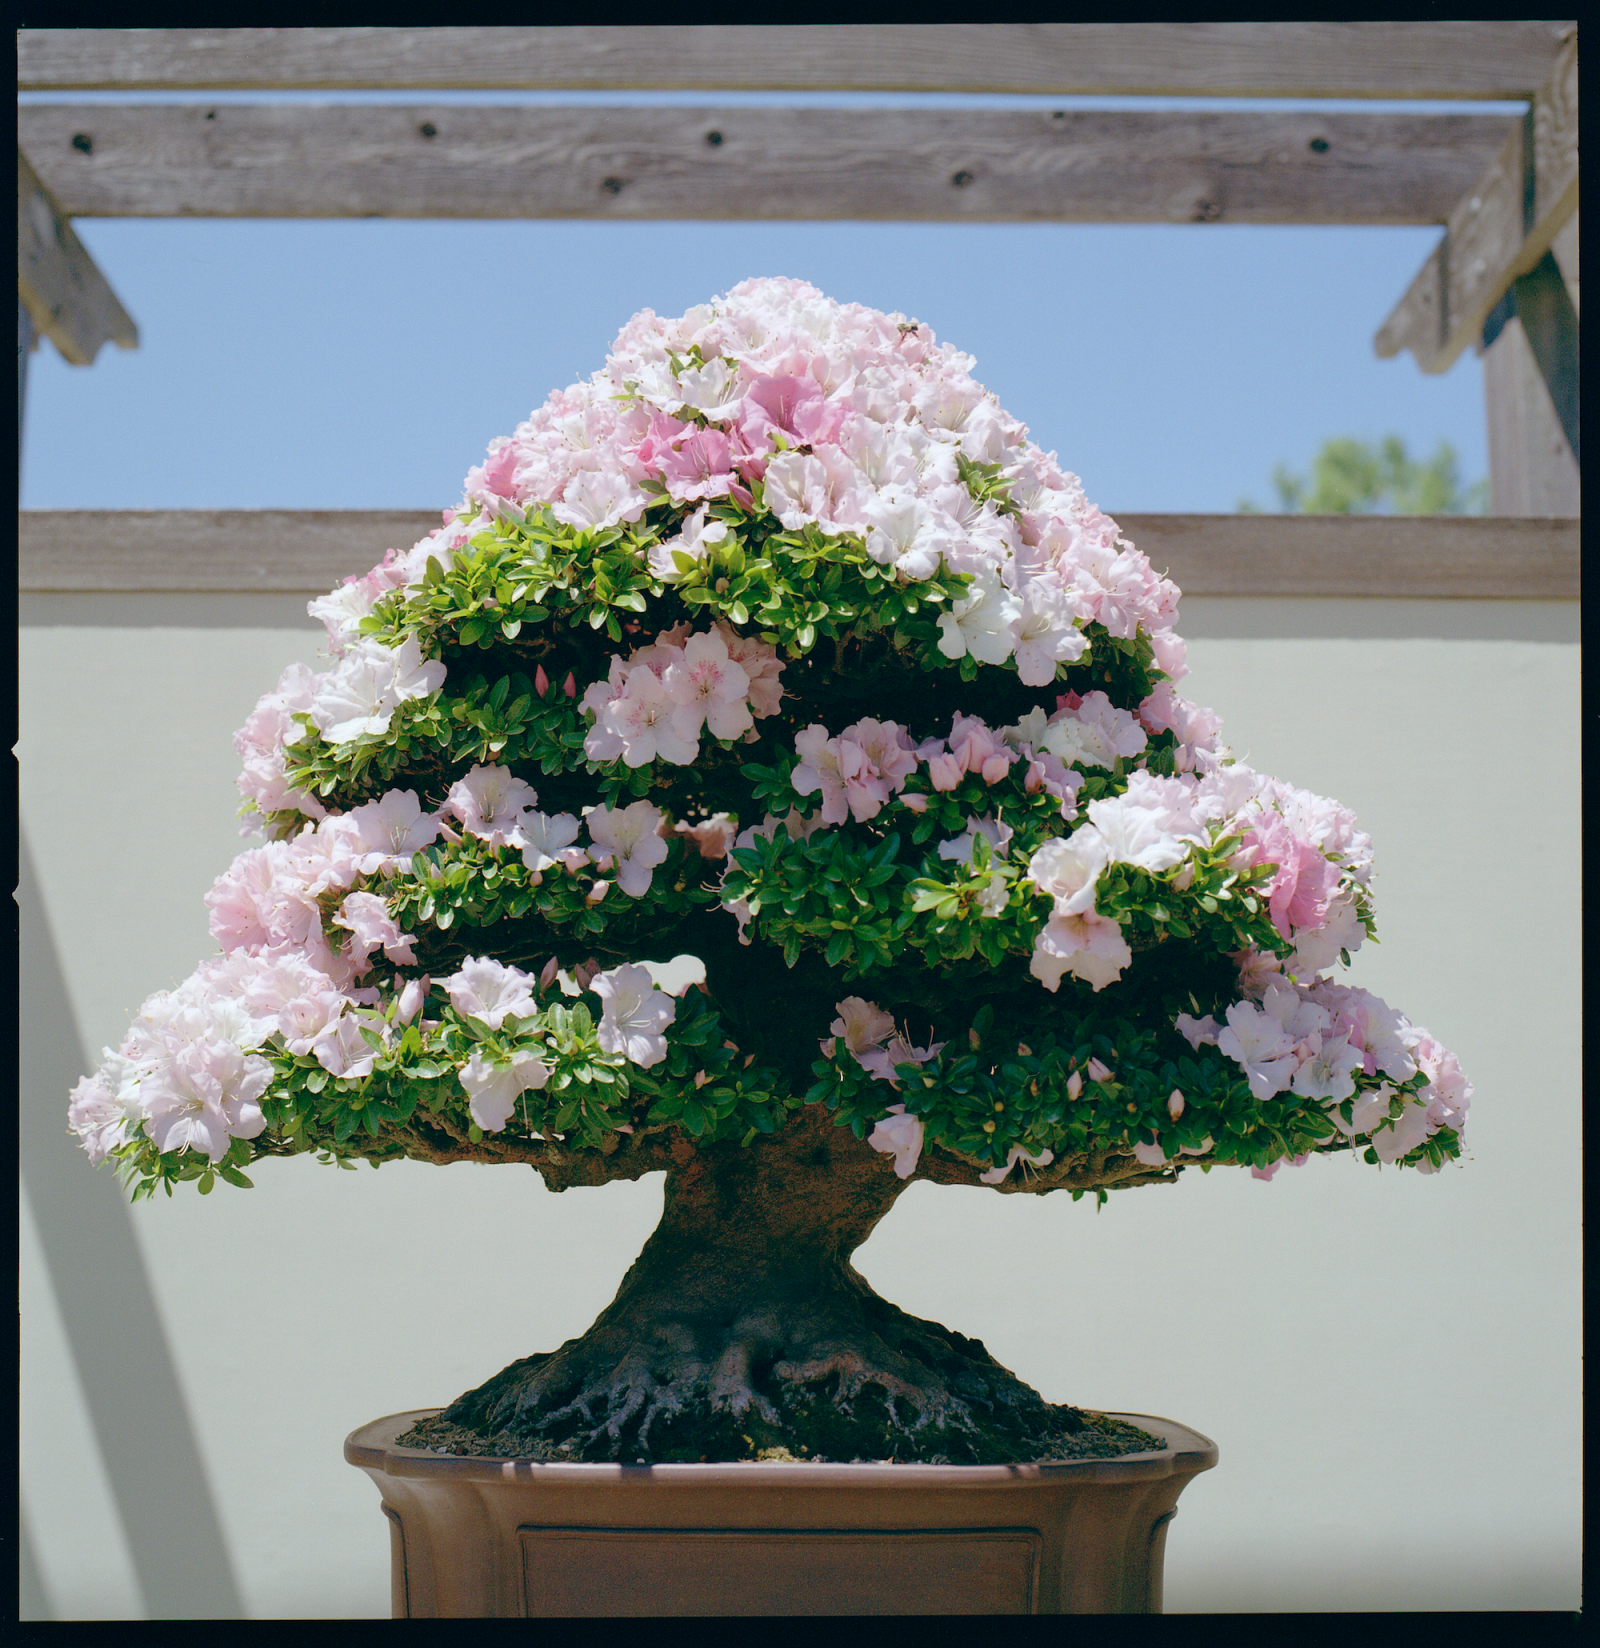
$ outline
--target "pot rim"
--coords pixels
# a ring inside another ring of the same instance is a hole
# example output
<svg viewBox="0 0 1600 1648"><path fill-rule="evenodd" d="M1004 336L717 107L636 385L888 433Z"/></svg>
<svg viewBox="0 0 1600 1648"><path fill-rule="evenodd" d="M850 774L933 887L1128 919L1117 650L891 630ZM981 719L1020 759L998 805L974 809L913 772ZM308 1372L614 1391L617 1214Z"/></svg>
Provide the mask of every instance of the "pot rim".
<svg viewBox="0 0 1600 1648"><path fill-rule="evenodd" d="M344 1441L344 1458L352 1465L388 1476L494 1482L544 1482L551 1485L672 1483L683 1486L719 1486L735 1481L750 1487L790 1490L802 1483L901 1486L917 1488L1037 1483L1073 1479L1131 1482L1197 1474L1218 1464L1218 1446L1199 1432L1160 1416L1108 1412L1107 1417L1124 1420L1164 1438L1165 1450L1057 1462L984 1465L940 1465L913 1463L736 1462L639 1464L570 1462L548 1463L524 1459L449 1455L397 1444L394 1439L420 1421L444 1410L428 1407L384 1416L351 1432Z"/></svg>

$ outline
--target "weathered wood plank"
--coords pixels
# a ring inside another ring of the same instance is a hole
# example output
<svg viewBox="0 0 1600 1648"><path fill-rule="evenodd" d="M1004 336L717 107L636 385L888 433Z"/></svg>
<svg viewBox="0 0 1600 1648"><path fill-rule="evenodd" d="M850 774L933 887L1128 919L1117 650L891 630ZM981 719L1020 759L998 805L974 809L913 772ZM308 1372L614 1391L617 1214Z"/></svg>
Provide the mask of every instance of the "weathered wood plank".
<svg viewBox="0 0 1600 1648"><path fill-rule="evenodd" d="M1569 21L1450 21L1446 22L869 25L745 25L143 30L25 29L18 34L18 82L21 89L250 88L615 88L930 91L1065 94L1168 94L1487 99L1525 97L1546 82Z"/></svg>
<svg viewBox="0 0 1600 1648"><path fill-rule="evenodd" d="M111 340L127 350L138 347L137 328L19 148L18 153L18 300L27 311L36 332L50 338L67 360L76 365L91 365L103 343Z"/></svg>
<svg viewBox="0 0 1600 1648"><path fill-rule="evenodd" d="M1391 224L1441 222L1516 123L1497 117L1364 115L725 108L376 106L224 105L32 105L19 109L19 139L63 210L75 216L188 216L473 218L1034 220L1125 222L1208 221Z"/></svg>
<svg viewBox="0 0 1600 1648"><path fill-rule="evenodd" d="M1490 506L1497 516L1561 517L1581 513L1580 472L1559 411L1521 315L1512 313L1485 352L1483 364L1490 479Z"/></svg>
<svg viewBox="0 0 1600 1648"><path fill-rule="evenodd" d="M1578 207L1578 158L1577 44L1575 39L1564 48L1551 82L1535 99L1528 117L1511 128L1503 147L1449 217L1445 236L1375 337L1375 352L1385 359L1409 348L1424 372L1440 373L1448 369L1468 345L1479 343L1488 316L1515 281L1533 271Z"/></svg>
<svg viewBox="0 0 1600 1648"><path fill-rule="evenodd" d="M1436 517L1124 514L1117 517L1126 535L1191 596L1337 596L1378 598L1578 599L1579 529L1577 520ZM390 547L407 548L438 522L431 511L144 511L95 513L29 510L20 513L20 589L25 592L256 591L322 593L343 577L366 571Z"/></svg>

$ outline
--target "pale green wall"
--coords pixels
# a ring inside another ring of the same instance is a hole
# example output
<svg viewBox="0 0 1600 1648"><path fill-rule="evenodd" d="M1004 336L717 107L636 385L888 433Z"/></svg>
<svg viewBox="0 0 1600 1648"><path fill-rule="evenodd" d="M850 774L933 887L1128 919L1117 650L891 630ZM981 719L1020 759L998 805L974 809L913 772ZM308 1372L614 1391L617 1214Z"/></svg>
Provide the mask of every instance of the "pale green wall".
<svg viewBox="0 0 1600 1648"><path fill-rule="evenodd" d="M1235 751L1258 767L1351 804L1375 840L1380 946L1360 953L1353 975L1453 1046L1476 1087L1467 1163L1430 1179L1336 1158L1262 1182L1224 1171L1092 1204L915 1186L860 1256L860 1268L896 1303L971 1333L1052 1399L1172 1416L1216 1438L1222 1465L1188 1489L1168 1547L1168 1610L1571 1609L1579 1604L1579 739L1576 607L1546 603L1186 601L1193 673L1181 690L1218 710ZM23 1159L35 1216L23 1222L23 1494L36 1565L56 1617L174 1616L183 1574L145 1571L146 1603L114 1500L138 1464L96 1444L69 1338L114 1368L137 1329L64 1318L93 1288L50 1279L99 1275L102 1253L69 1250L73 1230L132 1230L181 1388L181 1404L155 1371L130 1383L161 1424L190 1419L245 1613L254 1616L378 1616L388 1612L388 1532L371 1484L339 1456L344 1433L380 1413L444 1402L509 1361L581 1331L608 1297L660 1208L658 1181L552 1196L524 1170L410 1164L343 1174L301 1158L262 1166L256 1189L111 1209L112 1181L60 1153L72 1044L114 1044L145 994L178 982L211 947L202 896L239 846L231 733L290 660L313 660L317 634L292 598L35 598L23 603L20 759L23 827L65 981L65 1002L42 965L25 978L25 1107L39 1121ZM37 1231L67 1232L50 1268Z"/></svg>

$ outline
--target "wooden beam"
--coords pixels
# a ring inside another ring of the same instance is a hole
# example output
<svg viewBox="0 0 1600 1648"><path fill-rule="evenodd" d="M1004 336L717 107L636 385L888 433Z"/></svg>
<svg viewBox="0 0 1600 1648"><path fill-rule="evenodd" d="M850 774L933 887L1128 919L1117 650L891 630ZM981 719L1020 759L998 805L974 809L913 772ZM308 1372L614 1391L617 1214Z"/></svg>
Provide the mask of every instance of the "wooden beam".
<svg viewBox="0 0 1600 1648"><path fill-rule="evenodd" d="M1376 353L1385 359L1409 348L1425 373L1446 371L1469 344L1478 344L1492 311L1515 281L1534 270L1578 205L1578 73L1576 38L1565 45L1551 80L1536 97L1527 117L1512 129L1500 153L1450 215L1444 237L1375 338Z"/></svg>
<svg viewBox="0 0 1600 1648"><path fill-rule="evenodd" d="M65 215L39 180L19 146L18 155L18 296L38 333L49 337L68 361L76 365L91 365L103 343L111 340L126 350L138 347L138 329L72 229Z"/></svg>
<svg viewBox="0 0 1600 1648"><path fill-rule="evenodd" d="M1333 596L1377 598L1578 599L1579 533L1577 521L1451 517L1130 514L1117 517L1126 535L1191 596ZM343 577L363 573L391 547L407 548L439 522L434 511L28 511L20 512L20 589L24 592L325 592Z"/></svg>
<svg viewBox="0 0 1600 1648"><path fill-rule="evenodd" d="M999 93L1495 99L1526 97L1546 82L1569 21L1448 21L1444 22L864 25L759 25L232 29L22 29L18 35L18 85L22 90L237 88L749 89Z"/></svg>
<svg viewBox="0 0 1600 1648"><path fill-rule="evenodd" d="M19 137L62 209L74 216L187 216L748 220L754 218L1116 222L1439 223L1516 124L1498 117L1365 115L725 108L203 105L36 105L19 108Z"/></svg>

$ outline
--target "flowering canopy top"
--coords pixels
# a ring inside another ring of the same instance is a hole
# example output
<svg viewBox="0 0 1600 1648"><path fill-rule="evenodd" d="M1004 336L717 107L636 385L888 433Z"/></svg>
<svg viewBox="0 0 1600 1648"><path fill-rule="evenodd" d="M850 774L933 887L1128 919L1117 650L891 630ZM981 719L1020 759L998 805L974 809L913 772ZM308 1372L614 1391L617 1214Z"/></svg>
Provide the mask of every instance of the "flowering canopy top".
<svg viewBox="0 0 1600 1648"><path fill-rule="evenodd" d="M1185 649L1172 628L1179 595L926 326L767 278L672 320L635 315L592 380L557 392L467 475L464 500L422 541L310 605L327 629L330 668L291 667L237 735L247 806L269 839L241 854L207 897L222 953L146 1004L124 1042L74 1093L70 1121L93 1160L114 1156L139 1183L238 1181L254 1156L314 1149L326 1159L609 1159L652 1131L753 1141L804 1102L824 1103L908 1176L937 1163L1007 1189L1071 1185L1068 1163L1122 1155L1167 1178L1187 1159L1272 1170L1319 1148L1432 1170L1458 1153L1469 1090L1451 1054L1371 994L1326 976L1372 933L1370 843L1346 809L1233 761L1213 715L1176 695Z"/></svg>

